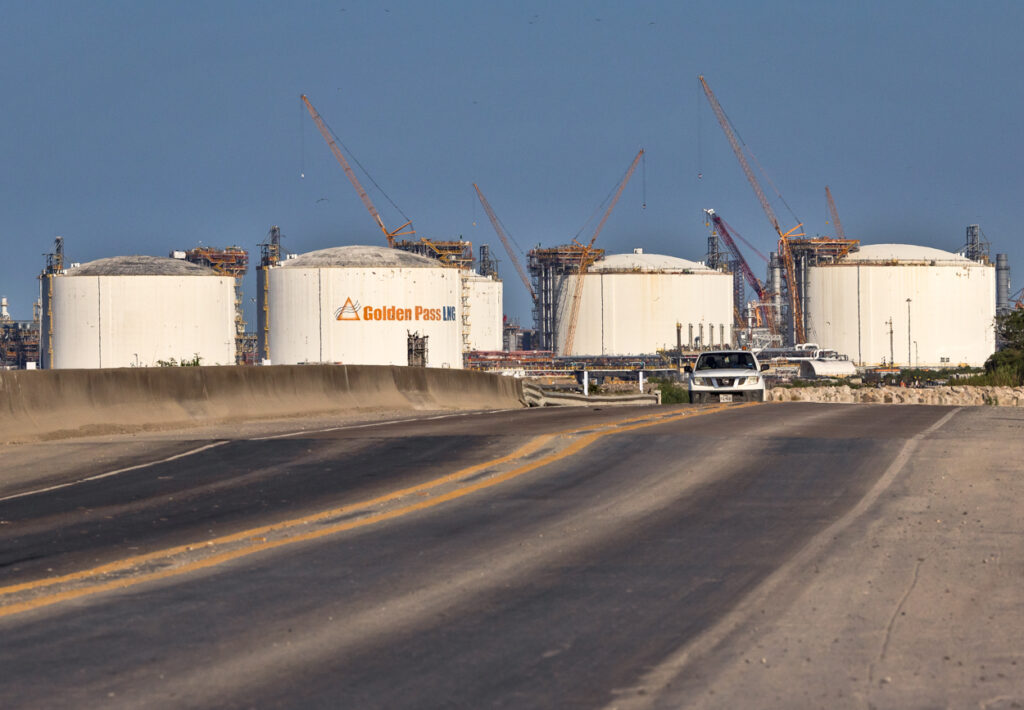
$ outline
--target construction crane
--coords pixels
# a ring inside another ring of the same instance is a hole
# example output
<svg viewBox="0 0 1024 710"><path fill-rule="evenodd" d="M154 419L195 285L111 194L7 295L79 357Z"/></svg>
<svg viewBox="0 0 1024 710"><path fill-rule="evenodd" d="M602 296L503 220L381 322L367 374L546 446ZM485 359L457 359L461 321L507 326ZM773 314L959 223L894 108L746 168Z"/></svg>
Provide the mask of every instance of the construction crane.
<svg viewBox="0 0 1024 710"><path fill-rule="evenodd" d="M395 237L413 235L415 231L411 226L411 220L394 230L389 230L385 225L379 213L368 194L359 181L354 171L351 167L330 130L306 96L302 94L301 98L323 137L365 206L385 236L390 247L395 247ZM403 231L408 227L408 231Z"/></svg>
<svg viewBox="0 0 1024 710"><path fill-rule="evenodd" d="M513 250L511 243L495 213L477 185L474 182L473 186L480 201L504 247L509 256L511 261L533 300L537 300L536 294L524 269L521 263Z"/></svg>
<svg viewBox="0 0 1024 710"><path fill-rule="evenodd" d="M827 185L825 189L827 199L828 207L833 224L836 238L841 240L845 239L845 233L840 220L832 194L829 187Z"/></svg>
<svg viewBox="0 0 1024 710"><path fill-rule="evenodd" d="M583 249L578 270L577 270L575 287L571 304L570 316L567 325L565 342L563 348L563 354L571 354L574 341L583 290L584 277L591 261L589 257L597 238L604 226L638 164L645 153L642 148L634 158L617 188L609 204L595 230L589 242Z"/></svg>
<svg viewBox="0 0 1024 710"><path fill-rule="evenodd" d="M772 334L777 334L775 318L771 308L771 296L764 283L755 276L736 244L732 231L720 216L712 209L706 209L705 212L711 221L737 263L744 278L756 294L760 305L757 311L764 311L764 317ZM762 319L758 317L758 322ZM762 258L765 257L759 253Z"/></svg>
<svg viewBox="0 0 1024 710"><path fill-rule="evenodd" d="M797 342L803 342L805 338L803 310L798 287L794 260L790 244L790 238L803 236L803 232L797 232L803 225L799 224L784 233L772 208L746 158L738 140L724 111L702 75L699 80L710 105L763 209L779 238L779 253L783 261L784 271L794 325L794 334Z"/></svg>
<svg viewBox="0 0 1024 710"><path fill-rule="evenodd" d="M1013 305L1015 309L1020 310L1024 309L1024 289L1023 288L1008 298Z"/></svg>

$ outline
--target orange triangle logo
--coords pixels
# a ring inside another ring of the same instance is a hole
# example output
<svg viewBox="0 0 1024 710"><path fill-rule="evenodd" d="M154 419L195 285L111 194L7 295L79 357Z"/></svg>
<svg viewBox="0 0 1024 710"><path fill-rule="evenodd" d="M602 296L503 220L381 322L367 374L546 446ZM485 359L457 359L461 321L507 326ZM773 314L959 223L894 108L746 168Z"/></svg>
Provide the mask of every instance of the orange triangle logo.
<svg viewBox="0 0 1024 710"><path fill-rule="evenodd" d="M358 303L353 303L351 298L347 298L343 306L335 311L336 320L341 321L359 321L358 309L359 307Z"/></svg>

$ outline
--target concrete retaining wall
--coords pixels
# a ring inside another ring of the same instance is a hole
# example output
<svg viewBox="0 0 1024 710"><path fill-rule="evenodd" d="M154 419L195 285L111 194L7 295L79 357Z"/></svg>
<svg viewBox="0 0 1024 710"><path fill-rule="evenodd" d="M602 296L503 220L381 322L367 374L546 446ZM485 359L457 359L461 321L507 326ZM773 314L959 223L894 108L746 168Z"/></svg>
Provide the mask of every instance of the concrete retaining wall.
<svg viewBox="0 0 1024 710"><path fill-rule="evenodd" d="M311 365L307 366L143 368L35 371L0 371L0 441L5 443L149 429L196 426L200 424L320 414L367 409L409 410L440 409L461 410L524 407L521 383L512 378L473 371L376 366Z"/></svg>

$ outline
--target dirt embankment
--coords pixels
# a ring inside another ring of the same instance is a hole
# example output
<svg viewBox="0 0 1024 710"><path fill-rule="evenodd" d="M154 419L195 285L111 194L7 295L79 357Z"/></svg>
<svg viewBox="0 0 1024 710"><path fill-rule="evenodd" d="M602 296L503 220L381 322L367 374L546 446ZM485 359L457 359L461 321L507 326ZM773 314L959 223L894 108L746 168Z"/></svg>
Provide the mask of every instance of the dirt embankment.
<svg viewBox="0 0 1024 710"><path fill-rule="evenodd" d="M893 387L874 388L870 387L854 388L847 386L832 387L808 387L774 388L766 392L766 401L793 401L843 403L880 403L973 406L990 405L1020 407L1024 406L1024 387L997 387L951 386L924 388L920 389Z"/></svg>

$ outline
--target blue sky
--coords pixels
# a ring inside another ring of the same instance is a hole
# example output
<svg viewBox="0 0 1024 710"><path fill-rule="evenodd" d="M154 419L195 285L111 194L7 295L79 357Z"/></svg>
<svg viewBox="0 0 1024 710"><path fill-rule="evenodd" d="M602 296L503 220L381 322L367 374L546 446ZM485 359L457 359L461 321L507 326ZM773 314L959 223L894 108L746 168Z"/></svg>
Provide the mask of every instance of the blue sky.
<svg viewBox="0 0 1024 710"><path fill-rule="evenodd" d="M44 254L62 234L70 262L133 253L162 255L198 244L243 246L254 252L272 224L280 225L290 251L384 241L299 102L303 92L423 236L492 244L506 284L506 313L529 325L529 301L471 188L477 182L520 247L563 243L577 234L643 146L647 152L646 168L635 175L598 241L608 251L646 250L701 260L708 237L701 210L711 206L764 253L774 248L774 236L698 86L703 73L746 143L809 234L831 234L824 188L831 185L847 235L869 243L906 241L955 251L963 244L966 224L979 223L995 251L1009 253L1016 291L1024 281L1024 248L1020 240L1024 98L1018 75L1024 63L1024 4L1005 2L468 2L86 2L1 2L0 75L5 107L0 112L0 294L10 298L14 317L29 318ZM388 225L404 221L379 192L372 193ZM777 199L772 204L787 228L796 221ZM764 263L747 253L758 275Z"/></svg>

